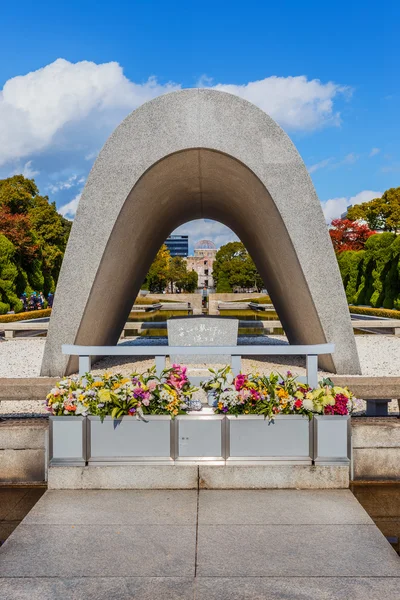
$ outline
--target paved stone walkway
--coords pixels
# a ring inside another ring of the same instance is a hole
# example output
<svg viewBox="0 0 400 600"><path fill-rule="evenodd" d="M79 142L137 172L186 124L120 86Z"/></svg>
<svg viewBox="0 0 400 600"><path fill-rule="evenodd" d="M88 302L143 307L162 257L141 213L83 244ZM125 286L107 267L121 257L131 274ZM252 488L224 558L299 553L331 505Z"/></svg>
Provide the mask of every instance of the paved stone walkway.
<svg viewBox="0 0 400 600"><path fill-rule="evenodd" d="M0 547L11 534L44 493L46 488L34 487L14 487L6 488L0 487Z"/></svg>
<svg viewBox="0 0 400 600"><path fill-rule="evenodd" d="M376 600L382 598L400 600L400 559L349 490L311 491L295 490L229 491L216 490L185 491L47 491L0 549L0 600L265 600Z"/></svg>

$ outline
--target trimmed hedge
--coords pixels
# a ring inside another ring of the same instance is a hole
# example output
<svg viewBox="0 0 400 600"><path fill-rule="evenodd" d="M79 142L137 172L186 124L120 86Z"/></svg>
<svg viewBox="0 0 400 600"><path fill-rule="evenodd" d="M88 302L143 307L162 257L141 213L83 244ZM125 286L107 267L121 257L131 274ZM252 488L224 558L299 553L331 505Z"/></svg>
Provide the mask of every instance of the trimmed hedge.
<svg viewBox="0 0 400 600"><path fill-rule="evenodd" d="M250 294L247 298L253 302L260 304L272 304L271 298L267 295L252 298ZM231 302L244 302L244 300L236 300L236 299Z"/></svg>
<svg viewBox="0 0 400 600"><path fill-rule="evenodd" d="M369 305L375 308L394 309L400 310L400 237L392 233L383 233L371 236L365 243L365 249L360 251L346 251L337 255L338 261L348 302L352 305Z"/></svg>
<svg viewBox="0 0 400 600"><path fill-rule="evenodd" d="M164 298L157 300L153 298L149 298L145 296L138 296L135 301L133 305L150 305L155 304L160 302L165 303L179 303L179 300L173 299Z"/></svg>
<svg viewBox="0 0 400 600"><path fill-rule="evenodd" d="M36 318L40 318L50 316L51 312L51 308L46 309L30 311L13 314L1 315L0 318L0 323L5 323L31 319Z"/></svg>
<svg viewBox="0 0 400 600"><path fill-rule="evenodd" d="M378 308L349 306L350 313L356 314L374 316L385 318L400 319L400 311L396 310L382 309Z"/></svg>

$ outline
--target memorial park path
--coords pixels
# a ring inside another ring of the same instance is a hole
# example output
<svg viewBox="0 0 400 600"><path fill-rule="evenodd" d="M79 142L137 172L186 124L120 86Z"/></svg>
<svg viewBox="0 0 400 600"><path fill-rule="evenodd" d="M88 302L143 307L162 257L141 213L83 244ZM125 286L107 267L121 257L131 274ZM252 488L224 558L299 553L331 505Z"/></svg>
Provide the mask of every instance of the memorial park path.
<svg viewBox="0 0 400 600"><path fill-rule="evenodd" d="M172 491L111 490L57 491L46 492L0 549L0 600L305 600L355 600L400 599L400 559L370 518L349 490L198 490Z"/></svg>

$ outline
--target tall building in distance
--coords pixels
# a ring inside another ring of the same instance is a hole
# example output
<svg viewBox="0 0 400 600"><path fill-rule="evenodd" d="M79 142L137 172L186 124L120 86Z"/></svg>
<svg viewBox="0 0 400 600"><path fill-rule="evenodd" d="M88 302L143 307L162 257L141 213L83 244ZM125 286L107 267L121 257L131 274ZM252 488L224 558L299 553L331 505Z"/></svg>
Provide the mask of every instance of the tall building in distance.
<svg viewBox="0 0 400 600"><path fill-rule="evenodd" d="M187 257L189 252L189 244L188 235L170 235L165 242L165 246L166 245L170 253L171 257L178 256Z"/></svg>
<svg viewBox="0 0 400 600"><path fill-rule="evenodd" d="M214 289L214 282L212 274L213 270L213 265L217 251L215 244L209 240L201 240L194 246L194 256L188 256L187 261L187 267L188 271L195 270L198 275L198 288L203 288Z"/></svg>

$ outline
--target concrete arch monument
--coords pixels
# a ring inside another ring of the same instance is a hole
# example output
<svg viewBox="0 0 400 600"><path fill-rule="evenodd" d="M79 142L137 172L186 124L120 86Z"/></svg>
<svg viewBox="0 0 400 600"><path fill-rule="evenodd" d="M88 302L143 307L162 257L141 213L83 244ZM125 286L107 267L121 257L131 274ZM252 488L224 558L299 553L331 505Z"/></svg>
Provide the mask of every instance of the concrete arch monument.
<svg viewBox="0 0 400 600"><path fill-rule="evenodd" d="M61 354L61 344L111 345L116 343L148 268L158 249L171 231L179 225L192 219L209 218L222 222L234 230L250 252L264 280L291 343L306 344L332 342L336 344L336 353L321 360L323 368L340 373L361 373L346 300L338 268L319 201L308 173L300 156L290 139L270 117L251 103L230 94L204 89L190 89L162 96L143 105L128 116L116 129L105 144L90 173L79 204L60 274L42 364L42 375L59 375L73 371L77 363Z"/></svg>

